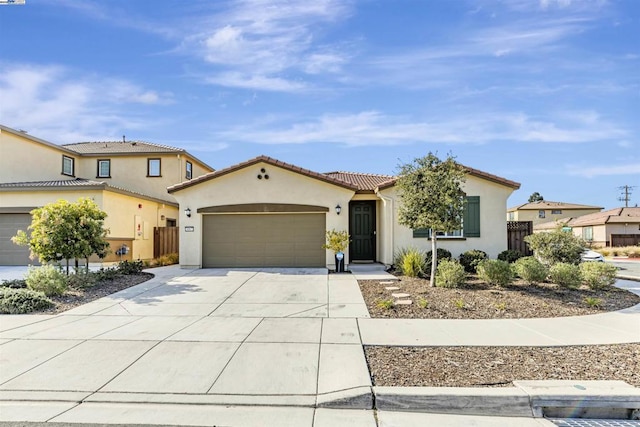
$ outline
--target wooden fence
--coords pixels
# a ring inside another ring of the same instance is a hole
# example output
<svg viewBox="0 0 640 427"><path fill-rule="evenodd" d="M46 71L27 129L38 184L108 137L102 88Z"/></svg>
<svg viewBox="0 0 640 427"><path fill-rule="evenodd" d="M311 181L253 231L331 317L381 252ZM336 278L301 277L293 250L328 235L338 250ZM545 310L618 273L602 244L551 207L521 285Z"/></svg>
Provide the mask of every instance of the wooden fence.
<svg viewBox="0 0 640 427"><path fill-rule="evenodd" d="M528 245L523 238L533 233L533 221L507 221L508 243L508 249L512 250L516 250L527 256L532 255L532 251L529 249Z"/></svg>
<svg viewBox="0 0 640 427"><path fill-rule="evenodd" d="M154 258L173 253L179 253L179 227L154 227Z"/></svg>
<svg viewBox="0 0 640 427"><path fill-rule="evenodd" d="M640 245L640 234L611 234L611 246L616 247L633 246Z"/></svg>

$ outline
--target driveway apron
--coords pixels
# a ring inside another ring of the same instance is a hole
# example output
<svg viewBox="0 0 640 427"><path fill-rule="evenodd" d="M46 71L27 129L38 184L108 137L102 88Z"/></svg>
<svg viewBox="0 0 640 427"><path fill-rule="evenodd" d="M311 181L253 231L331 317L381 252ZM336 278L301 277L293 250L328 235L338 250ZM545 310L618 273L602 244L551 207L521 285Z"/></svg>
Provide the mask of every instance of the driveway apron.
<svg viewBox="0 0 640 427"><path fill-rule="evenodd" d="M41 401L72 401L112 403L170 403L270 404L314 407L320 396L340 395L371 386L356 319L369 316L355 279L349 275L328 274L326 269L218 269L182 270L174 267L152 270L156 275L152 280L55 316L0 316L0 400Z"/></svg>

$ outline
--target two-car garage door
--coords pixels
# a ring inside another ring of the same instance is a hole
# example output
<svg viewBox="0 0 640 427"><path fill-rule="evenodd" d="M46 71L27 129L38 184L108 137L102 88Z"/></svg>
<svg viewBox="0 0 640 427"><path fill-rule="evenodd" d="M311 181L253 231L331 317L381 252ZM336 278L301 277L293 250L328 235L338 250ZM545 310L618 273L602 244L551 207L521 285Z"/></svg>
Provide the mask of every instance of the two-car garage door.
<svg viewBox="0 0 640 427"><path fill-rule="evenodd" d="M31 215L27 213L0 213L0 265L20 265L37 264L36 261L30 260L29 256L30 252L28 247L15 245L11 240L11 237L15 236L18 230L26 230L31 223Z"/></svg>
<svg viewBox="0 0 640 427"><path fill-rule="evenodd" d="M321 247L325 242L325 213L300 213L248 214L211 214L203 216L202 267L326 267L326 250Z"/></svg>

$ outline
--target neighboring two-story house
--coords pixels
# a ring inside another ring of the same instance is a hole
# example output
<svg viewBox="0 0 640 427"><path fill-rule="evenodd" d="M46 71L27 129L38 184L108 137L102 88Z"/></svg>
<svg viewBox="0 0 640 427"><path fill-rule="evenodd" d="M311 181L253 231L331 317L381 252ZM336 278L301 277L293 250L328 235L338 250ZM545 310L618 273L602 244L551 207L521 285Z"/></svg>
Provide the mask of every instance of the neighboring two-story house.
<svg viewBox="0 0 640 427"><path fill-rule="evenodd" d="M534 227L538 224L554 221L561 219L580 216L599 212L604 208L602 207L560 202L544 201L544 200L520 205L507 209L507 221L532 221Z"/></svg>
<svg viewBox="0 0 640 427"><path fill-rule="evenodd" d="M129 253L122 259L149 259L153 257L153 228L158 227L170 227L179 225L178 204L173 196L167 193L166 187L180 183L213 171L211 167L182 149L140 141L127 141L89 142L61 145L57 145L15 129L0 125L0 237L0 265L24 265L35 261L29 259L29 249L14 244L9 240L20 229L26 230L31 221L30 210L63 199L74 202L81 197L90 197L108 214L105 225L110 231L108 237L112 251L106 261L121 259L114 252L123 245L129 246Z"/></svg>

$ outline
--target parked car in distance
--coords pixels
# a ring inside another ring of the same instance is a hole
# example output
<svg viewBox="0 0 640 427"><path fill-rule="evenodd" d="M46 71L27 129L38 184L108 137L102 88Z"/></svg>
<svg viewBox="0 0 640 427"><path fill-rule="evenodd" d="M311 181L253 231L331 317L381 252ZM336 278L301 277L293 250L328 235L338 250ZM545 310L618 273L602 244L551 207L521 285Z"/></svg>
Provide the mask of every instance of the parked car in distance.
<svg viewBox="0 0 640 427"><path fill-rule="evenodd" d="M604 262L604 256L601 254L595 251L589 249L585 249L583 253L581 255L581 261L584 262L593 262L591 261L600 262Z"/></svg>

